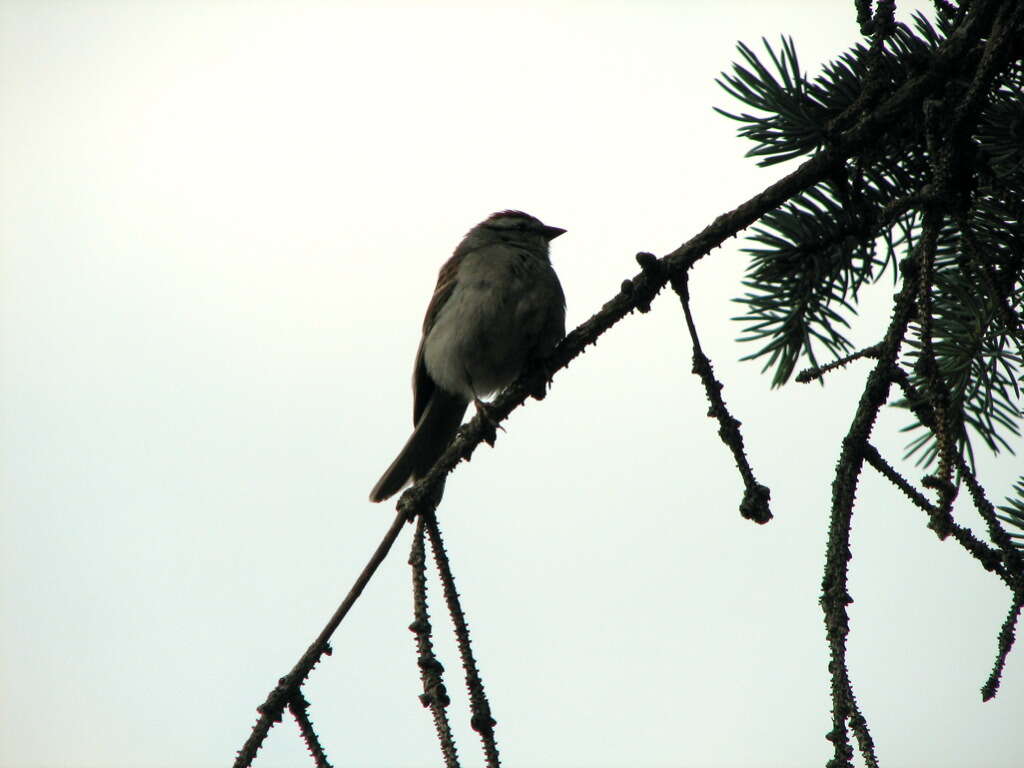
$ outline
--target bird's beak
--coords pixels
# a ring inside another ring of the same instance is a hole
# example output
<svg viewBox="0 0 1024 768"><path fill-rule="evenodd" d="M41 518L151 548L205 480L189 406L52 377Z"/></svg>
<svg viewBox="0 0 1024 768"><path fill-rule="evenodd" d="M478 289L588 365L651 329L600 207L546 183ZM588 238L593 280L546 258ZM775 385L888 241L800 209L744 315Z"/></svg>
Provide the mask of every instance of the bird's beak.
<svg viewBox="0 0 1024 768"><path fill-rule="evenodd" d="M548 241L552 240L566 232L566 230L561 228L550 226L545 225L543 229L544 234Z"/></svg>

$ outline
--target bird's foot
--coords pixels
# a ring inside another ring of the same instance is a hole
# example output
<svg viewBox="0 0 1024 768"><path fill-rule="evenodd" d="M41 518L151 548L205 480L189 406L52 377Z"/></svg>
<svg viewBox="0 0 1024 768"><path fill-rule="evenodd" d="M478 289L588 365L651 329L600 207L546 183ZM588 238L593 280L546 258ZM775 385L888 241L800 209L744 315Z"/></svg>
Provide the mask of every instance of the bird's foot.
<svg viewBox="0 0 1024 768"><path fill-rule="evenodd" d="M497 430L505 431L504 427L495 419L491 412L491 406L478 398L474 398L474 404L484 426L485 431L483 440L493 447L497 436Z"/></svg>
<svg viewBox="0 0 1024 768"><path fill-rule="evenodd" d="M545 371L544 376L530 383L527 389L529 395L537 400L542 400L545 398L548 386L551 377L546 368L542 368Z"/></svg>

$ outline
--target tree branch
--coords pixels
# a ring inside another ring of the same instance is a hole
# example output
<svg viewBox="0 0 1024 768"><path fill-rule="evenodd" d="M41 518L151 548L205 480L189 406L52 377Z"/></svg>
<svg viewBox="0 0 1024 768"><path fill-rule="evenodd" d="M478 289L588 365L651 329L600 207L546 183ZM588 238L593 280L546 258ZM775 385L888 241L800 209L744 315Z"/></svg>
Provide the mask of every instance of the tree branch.
<svg viewBox="0 0 1024 768"><path fill-rule="evenodd" d="M866 358L877 358L879 351L879 345L875 344L821 366L813 366L803 370L795 378L798 383L809 383L823 378L826 374L843 367L856 360Z"/></svg>
<svg viewBox="0 0 1024 768"><path fill-rule="evenodd" d="M723 386L715 377L710 360L703 352L689 306L688 271L671 279L673 288L680 299L693 349L693 371L702 381L710 406L708 416L718 419L719 425L719 436L731 451L744 483L745 491L740 506L741 516L764 525L773 518L769 507L770 489L757 482L746 456L739 422L728 410L721 393ZM651 265L659 263L651 254L638 254L638 261Z"/></svg>
<svg viewBox="0 0 1024 768"><path fill-rule="evenodd" d="M300 693L301 686L322 655L331 653L329 639L358 598L376 570L383 561L401 530L405 521L402 515L398 514L367 564L340 605L319 635L288 674L280 679L278 684L268 695L264 703L257 708L260 715L250 735L236 756L233 768L246 768L250 766L273 724L281 720L283 711Z"/></svg>
<svg viewBox="0 0 1024 768"><path fill-rule="evenodd" d="M454 627L466 680L472 714L470 726L480 734L488 768L499 768L499 757L494 732L496 721L492 716L490 708L471 648L468 627L462 610L436 518L432 511L424 515L426 528L434 558L441 580L445 597Z"/></svg>
<svg viewBox="0 0 1024 768"><path fill-rule="evenodd" d="M418 661L423 688L420 700L424 707L430 707L446 768L459 768L459 761L446 710L450 702L443 680L443 666L438 660L434 652L431 636L432 632L427 609L425 538L425 515L421 515L417 520L409 561L412 567L414 594L414 621L409 628L415 633L418 655Z"/></svg>
<svg viewBox="0 0 1024 768"><path fill-rule="evenodd" d="M301 691L297 691L289 702L288 707L299 727L302 737L305 742L317 768L332 768L320 743L308 714L309 703L302 694Z"/></svg>
<svg viewBox="0 0 1024 768"><path fill-rule="evenodd" d="M855 495L868 441L879 411L887 399L890 386L888 368L895 364L914 306L917 278L913 263L908 260L903 262L904 284L894 303L892 318L883 340L879 345L877 362L869 375L841 451L833 484L832 504L821 599L830 653L830 670L832 681L833 727L828 737L836 750L832 763L836 768L852 765L852 753L846 729L847 720L858 739L861 751L868 765L877 765L872 740L855 698L846 663L846 638L849 632L848 604L852 601L847 588L848 566L851 559L850 533Z"/></svg>
<svg viewBox="0 0 1024 768"><path fill-rule="evenodd" d="M1000 553L975 537L971 531L951 520L949 532L958 543L980 562L985 569L999 576L1008 586L1013 587L1010 577L1003 567ZM926 512L931 517L937 511L934 505L905 479L884 459L873 445L869 443L864 448L865 460L894 485L902 491L917 506Z"/></svg>

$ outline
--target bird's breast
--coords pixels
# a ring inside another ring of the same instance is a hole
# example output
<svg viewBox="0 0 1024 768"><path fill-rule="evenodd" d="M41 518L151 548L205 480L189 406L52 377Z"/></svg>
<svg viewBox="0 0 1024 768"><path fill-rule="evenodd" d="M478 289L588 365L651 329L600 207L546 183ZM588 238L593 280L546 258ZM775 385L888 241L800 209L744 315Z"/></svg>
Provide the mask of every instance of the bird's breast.
<svg viewBox="0 0 1024 768"><path fill-rule="evenodd" d="M450 392L471 399L485 396L508 385L519 375L529 358L534 354L541 331L549 323L549 312L562 309L561 292L553 271L545 259L521 250L505 248L497 251L487 249L467 254L459 268L456 284L424 340L424 363L428 373L437 385Z"/></svg>

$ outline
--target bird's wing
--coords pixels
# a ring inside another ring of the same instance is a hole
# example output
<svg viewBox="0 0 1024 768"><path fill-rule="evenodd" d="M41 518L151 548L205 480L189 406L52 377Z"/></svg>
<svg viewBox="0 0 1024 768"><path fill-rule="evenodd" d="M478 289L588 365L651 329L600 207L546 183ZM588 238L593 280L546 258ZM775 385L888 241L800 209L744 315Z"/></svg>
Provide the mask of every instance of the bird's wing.
<svg viewBox="0 0 1024 768"><path fill-rule="evenodd" d="M434 392L436 385L427 372L423 358L425 341L431 330L441 309L450 297L456 285L457 273L463 257L461 253L455 253L440 269L436 286L425 313L421 341L415 358L413 378L414 402L413 425L418 423Z"/></svg>

